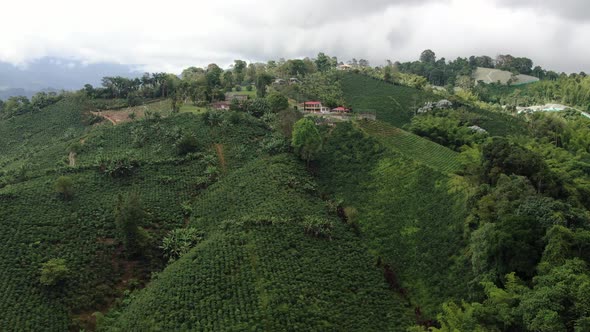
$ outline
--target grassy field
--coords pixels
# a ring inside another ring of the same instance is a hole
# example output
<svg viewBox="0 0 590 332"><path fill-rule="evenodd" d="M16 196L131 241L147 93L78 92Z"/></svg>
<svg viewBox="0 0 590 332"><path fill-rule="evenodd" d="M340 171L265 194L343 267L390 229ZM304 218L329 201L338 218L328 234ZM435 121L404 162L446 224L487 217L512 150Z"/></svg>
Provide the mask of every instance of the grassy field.
<svg viewBox="0 0 590 332"><path fill-rule="evenodd" d="M199 114L204 112L208 109L205 107L198 107L194 105L191 103L186 103L180 107L180 113L188 113Z"/></svg>
<svg viewBox="0 0 590 332"><path fill-rule="evenodd" d="M458 159L458 153L424 138L390 125L381 121L357 121L357 125L370 135L376 138L387 147L393 150L401 153L406 157L415 160L444 173L454 173L460 169L460 163Z"/></svg>

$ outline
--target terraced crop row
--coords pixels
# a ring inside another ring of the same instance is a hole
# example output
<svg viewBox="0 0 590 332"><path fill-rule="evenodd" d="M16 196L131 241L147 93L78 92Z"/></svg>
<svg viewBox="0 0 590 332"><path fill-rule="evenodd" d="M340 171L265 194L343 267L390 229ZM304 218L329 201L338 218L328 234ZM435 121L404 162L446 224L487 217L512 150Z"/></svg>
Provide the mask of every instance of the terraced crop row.
<svg viewBox="0 0 590 332"><path fill-rule="evenodd" d="M364 131L373 136L383 143L386 147L402 153L407 157L422 163L445 173L453 173L460 169L460 163L458 159L458 153L426 139L393 126L381 121L359 121L358 124Z"/></svg>

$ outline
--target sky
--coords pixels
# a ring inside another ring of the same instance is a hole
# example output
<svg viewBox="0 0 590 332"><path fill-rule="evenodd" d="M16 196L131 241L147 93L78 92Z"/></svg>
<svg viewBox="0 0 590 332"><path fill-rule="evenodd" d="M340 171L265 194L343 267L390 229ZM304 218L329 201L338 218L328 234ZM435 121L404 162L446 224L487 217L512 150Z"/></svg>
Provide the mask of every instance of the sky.
<svg viewBox="0 0 590 332"><path fill-rule="evenodd" d="M568 72L590 72L590 1L586 0L327 0L221 0L211 1L189 0L104 0L91 2L76 0L5 0L0 3L1 19L0 60L21 66L43 57L64 58L88 63L107 62L135 65L138 70L180 72L183 68L214 63L227 68L236 58L252 62L283 58L315 57L321 51L345 62L353 58L369 60L372 65L382 64L386 61L415 61L423 49L433 49L439 58L454 59L459 56L509 54L528 57L545 68Z"/></svg>

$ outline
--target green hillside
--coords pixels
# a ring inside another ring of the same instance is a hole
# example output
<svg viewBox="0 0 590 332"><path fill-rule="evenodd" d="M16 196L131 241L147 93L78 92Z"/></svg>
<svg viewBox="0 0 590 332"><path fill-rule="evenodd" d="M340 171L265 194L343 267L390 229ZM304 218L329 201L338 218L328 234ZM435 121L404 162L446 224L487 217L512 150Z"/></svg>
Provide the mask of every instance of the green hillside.
<svg viewBox="0 0 590 332"><path fill-rule="evenodd" d="M390 290L374 260L367 252L361 240L348 225L341 223L317 196L314 181L307 175L299 162L287 155L254 161L214 185L195 203L190 225L206 231L206 239L188 254L168 267L143 291L131 298L131 304L106 319L105 328L109 330L151 329L172 330L290 330L404 331L406 326L412 324L411 311L400 296ZM316 238L305 231L309 219L321 220L329 225L329 232Z"/></svg>
<svg viewBox="0 0 590 332"><path fill-rule="evenodd" d="M350 73L341 75L340 81L345 98L352 108L358 111L376 111L377 119L397 127L402 127L410 123L416 110L423 106L425 102L436 101L444 98L425 91L404 86L396 85L365 75ZM468 107L469 112L473 113L474 120L472 124L480 126L485 129L493 136L521 135L525 126L524 121L511 115L472 107Z"/></svg>
<svg viewBox="0 0 590 332"><path fill-rule="evenodd" d="M354 219L370 249L396 272L399 282L399 292L407 294L413 304L429 319L433 318L440 304L450 298L466 294L470 271L468 265L461 258L464 244L462 238L463 221L467 214L465 196L461 190L453 190L455 178L447 175L424 163L412 160L392 144L385 144L385 148L381 147L377 140L361 132L350 125L345 124L337 127L329 136L320 160L320 183L323 189L342 201L343 206L354 211Z"/></svg>
<svg viewBox="0 0 590 332"><path fill-rule="evenodd" d="M384 121L399 127L409 123L416 109L422 106L425 102L432 101L436 101L442 98L429 93L417 89L386 83L382 81L365 75L351 73L347 73L342 75L340 82L346 101L356 111L369 110L376 111L377 119Z"/></svg>
<svg viewBox="0 0 590 332"><path fill-rule="evenodd" d="M458 153L426 139L387 124L381 121L361 121L357 123L362 129L372 136L376 138L386 146L393 150L401 153L407 158L413 159L444 173L454 173L460 169L460 162L458 158Z"/></svg>
<svg viewBox="0 0 590 332"><path fill-rule="evenodd" d="M87 111L93 108L83 99L72 97L64 99L53 105L34 113L25 114L0 121L0 152L0 183L13 181L15 177L23 178L29 176L38 175L40 171L53 168L61 164L61 157L67 158L67 147L77 138L81 137L88 127L85 125L92 122L93 117Z"/></svg>
<svg viewBox="0 0 590 332"><path fill-rule="evenodd" d="M168 230L180 227L184 221L184 205L212 181L210 175L235 167L247 161L258 147L258 140L266 131L258 120L238 115L240 126L227 135L222 125L211 127L202 116L185 114L163 119L147 119L116 126L107 125L95 127L85 125L83 109L76 99L66 99L58 104L26 117L0 121L0 126L11 144L2 145L3 156L13 157L0 178L4 184L0 189L0 263L2 268L0 300L0 326L8 326L17 330L33 330L41 326L53 331L62 331L77 325L76 320L87 320L93 312L107 309L131 283L147 279L150 271L160 268L163 262L156 251L145 252L148 259L126 258L119 242L114 217L117 197L138 193L149 217L145 226L156 244ZM38 282L41 264L55 258L64 258L70 271L66 280L57 287L45 287ZM200 138L197 152L183 156L177 154L176 142L186 134ZM61 199L55 189L56 179L64 174L73 181L71 200ZM13 160L34 163L35 167L20 176L12 171ZM78 143L75 166L68 166L68 147L73 143ZM23 132L30 132L28 144L19 144L18 135ZM73 128L71 136L63 137L64 128ZM141 144L136 144L138 134L142 135ZM223 163L219 162L219 152L223 153ZM107 173L119 169L125 173Z"/></svg>

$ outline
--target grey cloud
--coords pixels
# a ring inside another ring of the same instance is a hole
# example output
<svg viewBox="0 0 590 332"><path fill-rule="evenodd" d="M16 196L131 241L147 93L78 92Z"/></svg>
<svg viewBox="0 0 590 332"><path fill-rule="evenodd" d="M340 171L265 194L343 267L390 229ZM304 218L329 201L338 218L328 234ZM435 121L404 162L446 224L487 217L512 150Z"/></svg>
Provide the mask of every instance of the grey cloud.
<svg viewBox="0 0 590 332"><path fill-rule="evenodd" d="M273 14L265 18L253 17L247 12L239 12L242 8L236 8L232 11L241 17L242 22L250 24L263 24L270 25L283 24L288 26L307 29L320 27L335 22L343 22L356 20L374 14L381 13L392 7L410 6L414 7L434 3L447 3L451 0L377 0L349 1L345 2L336 0L328 0L324 1L316 0L304 0L300 1L293 1L287 2L275 1L267 6Z"/></svg>
<svg viewBox="0 0 590 332"><path fill-rule="evenodd" d="M586 0L497 0L498 4L504 7L511 8L529 8L537 10L545 14L554 15L569 19L572 19L580 21L590 21L590 1Z"/></svg>

